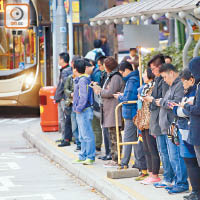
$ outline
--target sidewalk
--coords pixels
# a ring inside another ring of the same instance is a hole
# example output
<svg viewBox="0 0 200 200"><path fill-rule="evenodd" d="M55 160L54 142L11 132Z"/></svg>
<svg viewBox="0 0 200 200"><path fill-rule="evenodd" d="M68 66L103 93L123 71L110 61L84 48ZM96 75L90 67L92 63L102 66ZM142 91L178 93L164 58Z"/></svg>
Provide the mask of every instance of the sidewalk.
<svg viewBox="0 0 200 200"><path fill-rule="evenodd" d="M106 197L111 200L182 200L184 195L186 195L186 193L174 195L170 195L163 189L157 189L150 185L143 185L136 181L132 178L122 179L111 179L107 178L107 170L112 170L110 169L102 167L105 162L97 159L94 165L88 166L72 164L72 161L78 157L78 153L73 151L76 147L73 143L71 146L59 148L54 141L60 138L60 134L56 133L43 133L40 126L40 121L39 120L33 123L26 129L25 129L23 134L26 139L34 146L40 151L51 159L58 163L64 168L72 174L100 192Z"/></svg>

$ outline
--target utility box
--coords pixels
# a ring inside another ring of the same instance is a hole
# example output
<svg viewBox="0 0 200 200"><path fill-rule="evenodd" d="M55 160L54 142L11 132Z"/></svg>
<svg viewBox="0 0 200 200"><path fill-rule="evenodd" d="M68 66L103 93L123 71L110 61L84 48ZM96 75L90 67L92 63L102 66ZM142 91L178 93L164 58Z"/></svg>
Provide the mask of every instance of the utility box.
<svg viewBox="0 0 200 200"><path fill-rule="evenodd" d="M56 91L56 87L44 87L39 90L40 101L40 117L41 121L40 124L43 132L54 132L58 131L58 104L55 102L54 97Z"/></svg>

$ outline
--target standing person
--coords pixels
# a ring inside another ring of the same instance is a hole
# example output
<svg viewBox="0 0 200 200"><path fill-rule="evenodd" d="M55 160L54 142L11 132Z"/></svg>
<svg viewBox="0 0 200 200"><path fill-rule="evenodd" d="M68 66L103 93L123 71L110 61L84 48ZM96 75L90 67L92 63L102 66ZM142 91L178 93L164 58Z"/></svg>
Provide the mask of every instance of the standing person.
<svg viewBox="0 0 200 200"><path fill-rule="evenodd" d="M57 86L56 91L54 98L57 103L59 103L58 107L58 111L59 117L60 128L62 135L61 144L57 145L60 147L66 146L70 146L70 142L72 138L71 123L71 119L70 115L67 114L66 116L65 111L65 104L64 83L65 83L68 76L72 74L72 69L69 65L69 60L70 58L68 53L61 53L59 56L59 60L60 72L59 81Z"/></svg>
<svg viewBox="0 0 200 200"><path fill-rule="evenodd" d="M110 153L111 150L110 137L109 133L108 128L102 128L103 135L104 141L105 150L105 154L104 156L100 156L97 158L103 160L107 161L105 160L110 160L112 159ZM97 63L101 72L100 87L103 88L103 86L107 78L107 72L105 71L105 67L104 62L106 58L105 56L101 56L100 58L99 56ZM102 117L102 108L103 106L100 100L100 112Z"/></svg>
<svg viewBox="0 0 200 200"><path fill-rule="evenodd" d="M116 133L115 111L115 109L118 104L118 100L114 98L114 94L119 93L117 92L122 93L124 88L124 83L120 73L118 71L118 65L117 61L113 58L109 57L105 59L104 63L107 74L107 78L102 89L93 87L96 94L100 94L101 96L103 106L102 113L102 120L103 128L108 128L110 136L111 144L111 151L112 161L108 161L105 165L105 167L114 167L118 166L117 162L118 162L117 142ZM121 111L119 111L119 116L118 114L119 120L119 127L123 126L122 125ZM121 133L120 135L120 141L121 139Z"/></svg>
<svg viewBox="0 0 200 200"><path fill-rule="evenodd" d="M159 71L161 67L165 62L164 57L162 54L158 54L151 59L148 64L156 78L155 79L155 84L151 95L147 95L146 97L143 97L144 101L149 102L150 104L150 114L151 112L150 119L150 133L151 135L156 137L156 139L158 150L160 154L164 171L163 178L164 179L160 182L153 185L158 188L162 188L171 185L172 181L173 181L174 175L172 167L170 163L166 140L167 136L167 133L162 133L161 128L159 124L160 107L156 105L156 99L159 99L164 97L169 87L164 81Z"/></svg>
<svg viewBox="0 0 200 200"><path fill-rule="evenodd" d="M100 112L99 99L97 95L95 93L94 95L94 106L93 104L94 117L92 123L93 130L95 135L96 153L98 152L99 153L101 152L102 138L102 130L100 124ZM101 75L101 71L99 69L95 64L94 62L87 62L88 64L88 66L86 66L86 75L87 73L90 77L92 82L95 82L96 84L100 84Z"/></svg>
<svg viewBox="0 0 200 200"><path fill-rule="evenodd" d="M101 70L101 75L100 84L101 88L102 88L107 78L107 72L105 70L104 62L107 57L103 56L102 56L98 58L97 64L99 68L100 72Z"/></svg>
<svg viewBox="0 0 200 200"><path fill-rule="evenodd" d="M103 35L102 34L101 39L102 44L101 47L102 49L105 54L105 56L110 56L110 49L109 45L107 41L107 37Z"/></svg>
<svg viewBox="0 0 200 200"><path fill-rule="evenodd" d="M74 72L75 72L77 76L74 82L74 86L73 105L73 109L76 114L77 124L78 122L79 137L81 144L81 151L79 155L79 159L75 161L74 162L74 163L88 165L92 165L95 161L95 139L94 134L92 129L93 111L92 107L93 103L93 93L92 88L89 87L91 80L87 74L85 74L86 66L88 66L88 62L83 59L79 59L74 61Z"/></svg>
<svg viewBox="0 0 200 200"><path fill-rule="evenodd" d="M179 104L172 104L170 105L173 110L173 111L177 116L178 118L177 123L179 131L178 132L178 140L180 148L180 153L182 158L183 156L185 162L188 174L192 188L192 191L190 195L184 196L184 200L198 200L198 195L200 195L200 168L198 164L193 145L189 144L190 135L189 128L191 122L189 112L180 105L190 102L194 102L194 100L196 92L196 87L195 80L191 73L187 68L186 70L182 71L180 75L181 80L183 84L184 90L184 96L181 102L183 103Z"/></svg>
<svg viewBox="0 0 200 200"><path fill-rule="evenodd" d="M159 176L158 176L160 168L160 159L157 147L156 140L155 136L151 135L149 130L150 116L150 108L149 110L150 103L145 101L143 101L143 97L147 96L152 94L152 91L154 87L155 82L154 81L155 76L152 72L152 70L148 67L145 71L143 77L144 82L145 84L143 88L141 93L138 98L140 103L142 103L140 108L139 103L138 104L138 110L137 114L135 118L135 122L137 126L138 129L142 131L143 145L143 147L147 163L147 166L148 172L150 176L147 178L147 174L141 174L136 180L138 181L145 180L141 183L145 184L149 184L153 182L159 182L160 180Z"/></svg>
<svg viewBox="0 0 200 200"><path fill-rule="evenodd" d="M137 54L137 49L135 48L130 48L130 52L129 56L125 56L122 61L123 63L123 61L127 61L132 64L134 70L134 67L137 67L138 69L139 63L139 58Z"/></svg>
<svg viewBox="0 0 200 200"><path fill-rule="evenodd" d="M105 56L105 54L102 49L101 47L102 43L101 40L94 40L94 49L90 51L86 54L85 58L90 60L97 61L99 57L104 56Z"/></svg>
<svg viewBox="0 0 200 200"><path fill-rule="evenodd" d="M169 85L169 89L166 93L164 97L161 99L157 99L156 102L157 106L161 107L160 111L159 120L159 124L161 128L162 133L167 134L171 125L175 119L175 116L173 112L170 108L170 103L180 103L184 95L184 90L183 85L179 76L179 74L175 67L171 64L164 64L160 69L161 76L162 76L165 82ZM169 194L172 194L184 192L188 190L189 189L189 185L187 179L187 172L185 164L183 159L180 154L180 147L173 143L171 139L167 137L166 140L169 157L169 159L175 175L174 178L174 185L171 186L166 188L167 189Z"/></svg>
<svg viewBox="0 0 200 200"><path fill-rule="evenodd" d="M200 166L200 139L199 135L200 125L200 86L200 73L199 69L200 63L200 57L196 57L192 59L189 64L189 69L194 77L197 85L197 89L195 97L194 103L190 102L184 104L184 109L188 111L191 117L190 132L190 144L194 145L194 147L196 154L199 166Z"/></svg>
<svg viewBox="0 0 200 200"><path fill-rule="evenodd" d="M74 85L74 81L75 75L74 73L69 76L68 77L65 83L64 87L64 91L66 98L65 104L66 108L66 110L70 115L71 113L71 121L72 129L72 133L75 139L76 145L77 145L76 150L81 150L81 144L79 140L78 123L77 125L76 117L76 113L73 111L72 106L73 108L73 103ZM74 56L72 60L71 65L72 69L74 69L74 64L75 60L82 58L79 56Z"/></svg>
<svg viewBox="0 0 200 200"><path fill-rule="evenodd" d="M114 97L120 102L132 101L136 101L137 99L137 89L139 88L140 84L139 72L137 69L133 71L132 65L129 62L125 61L120 64L119 69L120 73L121 73L126 84L125 87L124 92L123 94L117 93L119 94L114 94ZM137 128L133 122L133 119L136 114L137 110L137 105L135 104L131 104L126 105L122 105L122 115L125 120L124 135L124 142L130 142L137 141ZM132 145L128 145L124 147L124 156L121 162L121 166L120 167L121 169L126 168L128 168L128 165L130 160L132 149Z"/></svg>

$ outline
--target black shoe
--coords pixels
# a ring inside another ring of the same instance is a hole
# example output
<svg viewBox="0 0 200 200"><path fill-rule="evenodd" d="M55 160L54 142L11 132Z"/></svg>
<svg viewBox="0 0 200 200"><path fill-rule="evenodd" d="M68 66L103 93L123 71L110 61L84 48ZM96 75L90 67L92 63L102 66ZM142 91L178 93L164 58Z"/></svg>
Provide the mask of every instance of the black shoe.
<svg viewBox="0 0 200 200"><path fill-rule="evenodd" d="M183 197L184 200L198 200L198 196L197 192L194 192L194 190L191 194Z"/></svg>
<svg viewBox="0 0 200 200"><path fill-rule="evenodd" d="M110 160L112 160L112 157L109 155L105 156L100 156L97 158L105 161Z"/></svg>
<svg viewBox="0 0 200 200"><path fill-rule="evenodd" d="M59 147L70 146L70 142L68 141L62 141L64 142L60 142L62 143L57 146Z"/></svg>
<svg viewBox="0 0 200 200"><path fill-rule="evenodd" d="M77 151L80 151L81 149L80 145L79 147L78 145L76 148Z"/></svg>
<svg viewBox="0 0 200 200"><path fill-rule="evenodd" d="M96 151L101 152L101 147L96 147Z"/></svg>

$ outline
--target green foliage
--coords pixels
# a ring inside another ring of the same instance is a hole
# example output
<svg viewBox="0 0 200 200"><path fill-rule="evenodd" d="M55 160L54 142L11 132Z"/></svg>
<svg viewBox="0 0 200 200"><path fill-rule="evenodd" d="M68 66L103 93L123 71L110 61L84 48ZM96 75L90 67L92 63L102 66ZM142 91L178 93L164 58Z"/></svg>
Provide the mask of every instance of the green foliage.
<svg viewBox="0 0 200 200"><path fill-rule="evenodd" d="M152 51L152 52L148 54L143 57L142 62L143 66L147 66L148 61L155 55L162 53L162 54L167 55L171 57L172 57L173 61L173 65L175 65L178 70L181 70L183 67L182 54L182 50L180 50L177 48L176 48L174 44L173 45L166 48L161 51ZM194 40L193 42L190 46L188 53L188 58L189 60L192 59L193 55L193 51L196 44L196 43Z"/></svg>

